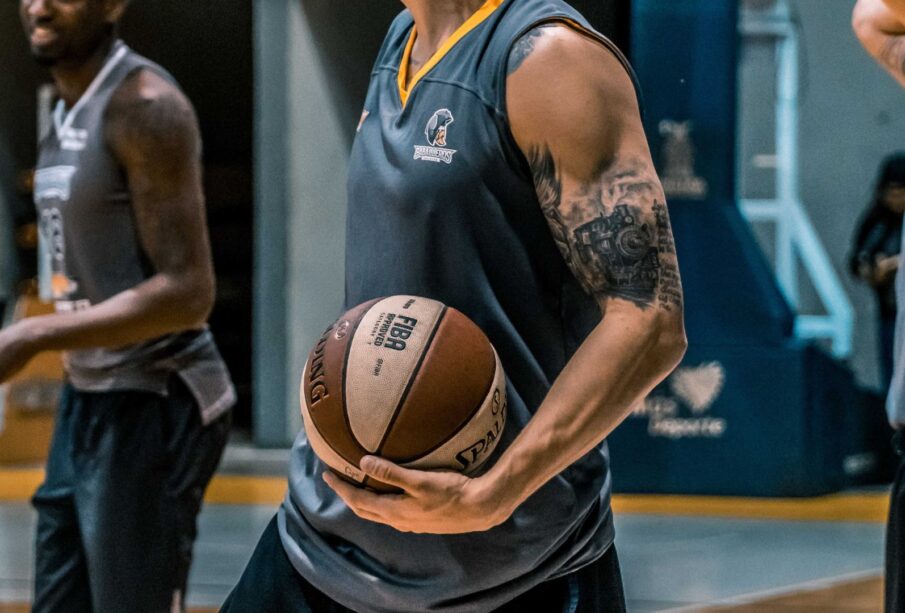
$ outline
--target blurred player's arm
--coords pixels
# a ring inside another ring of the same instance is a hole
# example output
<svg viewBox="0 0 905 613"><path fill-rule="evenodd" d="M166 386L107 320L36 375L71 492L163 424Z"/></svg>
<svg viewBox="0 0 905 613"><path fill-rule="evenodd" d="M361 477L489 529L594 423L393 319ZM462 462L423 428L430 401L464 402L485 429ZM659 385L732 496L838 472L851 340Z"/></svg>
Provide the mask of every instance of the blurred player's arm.
<svg viewBox="0 0 905 613"><path fill-rule="evenodd" d="M519 504L531 493L598 445L681 360L686 347L683 319L683 296L665 196L652 161L642 124L635 89L628 72L611 50L565 26L539 28L522 39L513 50L507 89L507 103L513 135L528 159L541 206L560 251L575 278L598 302L604 316L560 374L541 407L490 473L507 486L510 504Z"/></svg>
<svg viewBox="0 0 905 613"><path fill-rule="evenodd" d="M201 140L196 117L189 101L175 86L150 71L141 71L131 76L116 92L108 108L105 125L107 142L127 176L140 243L155 273L143 283L79 312L55 314L26 319L0 332L0 381L7 379L38 351L121 346L203 326L213 305L215 288L205 217L200 164ZM107 240L124 240L111 235Z"/></svg>
<svg viewBox="0 0 905 613"><path fill-rule="evenodd" d="M905 87L905 0L858 0L853 11L852 24L855 32L867 52L901 84Z"/></svg>
<svg viewBox="0 0 905 613"><path fill-rule="evenodd" d="M512 133L527 158L543 211L558 247L575 277L599 304L604 316L563 370L530 422L489 472L473 480L458 474L409 470L376 458L365 458L360 467L372 477L403 489L402 495L379 495L348 485L328 473L324 478L359 516L413 532L465 532L485 530L506 520L533 492L596 447L679 362L685 350L682 291L664 195L650 157L633 84L623 64L602 44L561 25L530 31L513 49L507 86L507 101Z"/></svg>

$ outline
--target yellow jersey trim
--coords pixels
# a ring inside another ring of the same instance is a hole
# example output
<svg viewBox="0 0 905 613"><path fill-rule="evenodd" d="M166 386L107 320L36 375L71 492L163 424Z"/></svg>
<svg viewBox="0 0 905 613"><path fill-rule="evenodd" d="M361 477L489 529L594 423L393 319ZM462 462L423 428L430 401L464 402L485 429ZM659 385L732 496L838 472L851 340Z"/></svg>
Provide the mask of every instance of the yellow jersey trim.
<svg viewBox="0 0 905 613"><path fill-rule="evenodd" d="M415 27L413 26L403 54L398 73L397 81L400 99L404 107L412 90L419 81L465 36L490 16L506 0L488 0L449 37L415 75L407 87L411 55L417 35Z"/></svg>

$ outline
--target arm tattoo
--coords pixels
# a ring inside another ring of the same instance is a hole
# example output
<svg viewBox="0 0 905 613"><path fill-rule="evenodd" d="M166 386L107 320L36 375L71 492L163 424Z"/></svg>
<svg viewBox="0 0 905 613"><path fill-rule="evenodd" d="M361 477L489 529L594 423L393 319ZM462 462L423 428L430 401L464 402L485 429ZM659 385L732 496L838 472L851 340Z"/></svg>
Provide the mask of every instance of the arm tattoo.
<svg viewBox="0 0 905 613"><path fill-rule="evenodd" d="M599 300L618 298L630 301L642 308L657 304L666 311L682 307L681 284L669 219L663 196L655 177L640 160L632 160L601 169L597 177L581 186L572 194L564 195L561 180L549 147L533 147L528 157L541 208L550 226L553 237L567 264L586 291Z"/></svg>
<svg viewBox="0 0 905 613"><path fill-rule="evenodd" d="M536 191L541 205L541 209L547 219L555 242L566 261L567 265L571 268L573 259L566 224L559 209L559 205L562 199L562 187L560 179L557 175L552 155L548 149L541 151L538 147L529 151L529 164L531 168Z"/></svg>
<svg viewBox="0 0 905 613"><path fill-rule="evenodd" d="M897 74L905 76L905 36L893 36L885 43L881 53L881 58L884 64L891 70Z"/></svg>
<svg viewBox="0 0 905 613"><path fill-rule="evenodd" d="M507 76L513 74L534 51L537 40L545 33L542 31L552 25L543 25L534 28L519 38L514 45L510 53L508 61Z"/></svg>

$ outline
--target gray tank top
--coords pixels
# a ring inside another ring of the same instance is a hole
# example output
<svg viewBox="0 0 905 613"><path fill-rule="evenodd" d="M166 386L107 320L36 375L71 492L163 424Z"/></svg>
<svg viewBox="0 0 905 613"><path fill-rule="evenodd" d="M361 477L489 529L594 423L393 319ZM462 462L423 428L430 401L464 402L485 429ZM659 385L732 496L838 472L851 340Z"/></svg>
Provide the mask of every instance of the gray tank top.
<svg viewBox="0 0 905 613"><path fill-rule="evenodd" d="M504 101L508 56L515 41L539 23L567 23L613 49L612 44L591 29L583 17L561 0L491 0L468 23L472 28L404 95L398 85L399 68L412 42L413 17L404 11L392 25L373 70L365 110L349 161L346 268L346 307L382 296L407 293L437 299L465 313L482 328L496 348L507 376L508 414L496 459L532 417L565 364L600 317L598 305L582 291L559 253L541 209L526 160L511 135ZM302 432L291 454L289 492L278 517L282 542L295 568L319 589L351 609L367 613L442 612L472 613L492 610L542 582L575 571L599 558L613 542L608 453L604 443L547 483L516 510L511 519L486 532L448 536L406 534L356 517L319 478L324 469Z"/></svg>
<svg viewBox="0 0 905 613"><path fill-rule="evenodd" d="M127 176L105 142L104 117L111 97L126 77L140 69L149 69L176 83L164 69L131 51L122 41L115 41L103 67L77 103L68 111L61 100L55 110L53 127L41 142L34 189L39 227L39 286L42 300L54 302L57 313L77 311L99 303L148 279L155 273L138 240ZM195 396L205 421L210 421L230 408L236 400L230 377L208 328L171 335L120 348L95 348L65 352L64 359L68 381L77 389L85 391L135 390L166 394L170 375L178 373Z"/></svg>

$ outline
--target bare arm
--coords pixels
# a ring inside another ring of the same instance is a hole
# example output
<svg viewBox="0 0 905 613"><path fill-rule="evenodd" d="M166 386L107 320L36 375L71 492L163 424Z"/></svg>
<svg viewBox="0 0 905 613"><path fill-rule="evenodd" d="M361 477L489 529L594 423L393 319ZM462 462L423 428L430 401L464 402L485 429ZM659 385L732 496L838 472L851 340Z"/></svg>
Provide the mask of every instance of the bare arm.
<svg viewBox="0 0 905 613"><path fill-rule="evenodd" d="M651 159L641 121L634 87L624 67L611 51L566 26L537 29L513 49L508 82L508 107L513 134L528 159L541 205L560 250L573 275L598 302L604 316L561 373L534 417L493 469L490 476L508 484L516 506L550 479L595 447L678 363L685 351L681 282L664 194Z"/></svg>
<svg viewBox="0 0 905 613"><path fill-rule="evenodd" d="M117 347L203 326L212 307L215 289L201 183L200 134L191 104L177 88L154 73L142 71L129 78L116 93L107 110L106 137L109 146L126 172L141 246L156 273L137 286L79 312L50 315L26 320L0 333L0 381L11 375L9 361L21 361L42 350L62 350L102 346Z"/></svg>
<svg viewBox="0 0 905 613"><path fill-rule="evenodd" d="M555 26L532 31L514 46L507 85L511 129L530 165L541 206L563 258L582 286L597 300L604 316L563 370L535 415L490 471L474 480L458 474L409 470L376 458L364 458L360 466L370 476L403 489L402 495L379 495L354 487L327 473L324 478L359 516L407 531L435 533L481 531L503 522L529 496L600 443L644 396L674 368L686 350L681 286L665 200L648 151L634 89L627 72L610 50L567 27Z"/></svg>
<svg viewBox="0 0 905 613"><path fill-rule="evenodd" d="M898 81L901 85L905 86L905 0L858 0L852 16L853 28L861 43L870 55Z"/></svg>

